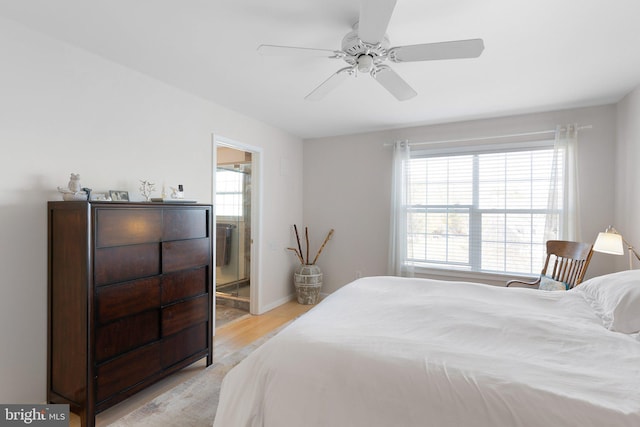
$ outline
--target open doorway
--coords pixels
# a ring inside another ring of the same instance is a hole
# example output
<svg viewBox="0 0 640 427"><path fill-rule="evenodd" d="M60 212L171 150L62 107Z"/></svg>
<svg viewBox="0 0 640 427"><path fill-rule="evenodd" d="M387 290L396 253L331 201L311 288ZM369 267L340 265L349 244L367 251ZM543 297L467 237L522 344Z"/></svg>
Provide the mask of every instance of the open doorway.
<svg viewBox="0 0 640 427"><path fill-rule="evenodd" d="M256 305L258 278L255 273L257 261L253 248L256 240L258 219L258 168L259 152L225 139L214 137L215 163L214 192L216 220L216 246L215 250L216 272L215 276L216 298L216 328L240 316L258 311Z"/></svg>

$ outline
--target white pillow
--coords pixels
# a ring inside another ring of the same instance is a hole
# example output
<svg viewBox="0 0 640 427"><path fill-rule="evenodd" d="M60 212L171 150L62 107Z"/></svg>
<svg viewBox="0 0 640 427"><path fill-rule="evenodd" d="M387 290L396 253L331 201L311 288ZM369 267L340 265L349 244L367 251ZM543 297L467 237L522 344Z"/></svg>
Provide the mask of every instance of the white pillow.
<svg viewBox="0 0 640 427"><path fill-rule="evenodd" d="M640 270L629 270L592 278L575 287L575 291L583 292L585 296L603 319L604 326L611 330L628 334L640 332Z"/></svg>

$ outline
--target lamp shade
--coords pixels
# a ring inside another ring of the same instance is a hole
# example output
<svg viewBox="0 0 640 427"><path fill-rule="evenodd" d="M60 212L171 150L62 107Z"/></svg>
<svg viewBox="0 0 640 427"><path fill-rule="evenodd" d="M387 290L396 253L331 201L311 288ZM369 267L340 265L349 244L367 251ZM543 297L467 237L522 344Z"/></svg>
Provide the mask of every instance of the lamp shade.
<svg viewBox="0 0 640 427"><path fill-rule="evenodd" d="M624 249L622 236L620 234L608 232L600 232L598 235L593 247L593 251L604 253L618 255L624 255Z"/></svg>

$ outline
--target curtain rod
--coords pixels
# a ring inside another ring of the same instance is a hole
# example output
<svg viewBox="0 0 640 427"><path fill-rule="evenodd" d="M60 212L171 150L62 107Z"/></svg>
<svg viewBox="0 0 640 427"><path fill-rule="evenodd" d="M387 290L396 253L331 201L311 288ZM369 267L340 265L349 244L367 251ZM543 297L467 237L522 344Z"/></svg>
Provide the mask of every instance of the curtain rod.
<svg viewBox="0 0 640 427"><path fill-rule="evenodd" d="M461 139L444 140L434 141L417 142L409 143L410 146L421 145L440 144L444 143L467 142L506 138L528 136L538 135L550 133L556 133L556 128L551 130L537 131L502 135L481 137L477 137ZM575 129L579 131L586 129L591 129L593 125L583 125L578 127ZM392 146L394 143L385 143L384 146ZM565 131L567 128L561 128L560 131Z"/></svg>

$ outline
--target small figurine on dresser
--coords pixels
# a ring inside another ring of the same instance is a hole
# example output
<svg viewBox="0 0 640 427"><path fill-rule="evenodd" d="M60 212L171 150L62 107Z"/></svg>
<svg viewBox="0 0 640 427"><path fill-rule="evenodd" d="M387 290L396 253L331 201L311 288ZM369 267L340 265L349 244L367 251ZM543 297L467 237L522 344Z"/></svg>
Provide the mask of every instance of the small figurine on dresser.
<svg viewBox="0 0 640 427"><path fill-rule="evenodd" d="M89 196L89 192L85 191L80 182L80 174L71 173L69 182L67 188L57 187L58 191L62 194L63 200L67 201L78 200L88 200Z"/></svg>
<svg viewBox="0 0 640 427"><path fill-rule="evenodd" d="M177 188L175 187L169 187L172 189L171 198L174 199L184 199L184 191L183 186L181 183Z"/></svg>

